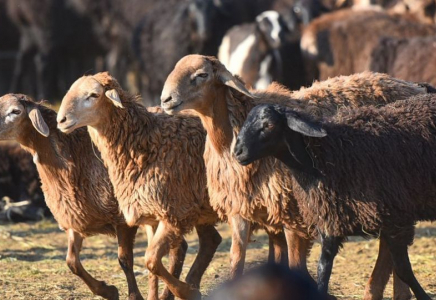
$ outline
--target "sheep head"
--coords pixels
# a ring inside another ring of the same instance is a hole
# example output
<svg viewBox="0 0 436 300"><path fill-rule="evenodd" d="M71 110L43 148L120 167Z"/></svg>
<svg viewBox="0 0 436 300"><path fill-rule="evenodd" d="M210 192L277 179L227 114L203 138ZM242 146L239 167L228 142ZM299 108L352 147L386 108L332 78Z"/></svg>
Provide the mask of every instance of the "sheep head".
<svg viewBox="0 0 436 300"><path fill-rule="evenodd" d="M319 124L313 122L304 116L299 115L293 111L277 105L259 105L252 109L238 135L233 152L239 163L243 165L248 165L254 161L271 155L282 160L285 156L287 161L285 163L305 172L312 172L312 161L305 150L306 146L302 137L305 136L319 138L326 136L325 130L321 128Z"/></svg>
<svg viewBox="0 0 436 300"><path fill-rule="evenodd" d="M8 94L0 97L0 140L10 140L15 139L20 140L21 136L28 133L28 128L33 128L42 135L46 137L49 135L49 129L41 114L39 105L31 100L26 95L18 94Z"/></svg>
<svg viewBox="0 0 436 300"><path fill-rule="evenodd" d="M171 114L185 110L190 109L194 110L200 113L204 113L210 109L213 105L212 101L219 92L230 88L239 92L253 99L253 96L246 88L241 80L234 76L214 57L210 57L199 55L188 55L181 59L177 64L166 80L161 97L161 106L167 113Z"/></svg>
<svg viewBox="0 0 436 300"><path fill-rule="evenodd" d="M85 126L96 126L101 120L102 114L106 107L113 105L119 108L123 108L120 97L121 88L116 80L106 72L96 74L92 76L83 76L74 82L64 97L57 117L58 127L62 132L67 133L71 132L78 128Z"/></svg>

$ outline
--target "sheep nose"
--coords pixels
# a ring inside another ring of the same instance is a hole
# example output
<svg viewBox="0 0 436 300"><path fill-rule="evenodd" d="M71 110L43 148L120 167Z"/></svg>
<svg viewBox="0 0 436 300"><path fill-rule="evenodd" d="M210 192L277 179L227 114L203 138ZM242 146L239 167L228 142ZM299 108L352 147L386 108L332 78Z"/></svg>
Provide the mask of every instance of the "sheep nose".
<svg viewBox="0 0 436 300"><path fill-rule="evenodd" d="M162 103L167 103L171 101L172 100L172 96L170 96L164 99L163 98L161 99Z"/></svg>
<svg viewBox="0 0 436 300"><path fill-rule="evenodd" d="M64 123L67 119L65 115L61 120L58 121L58 123Z"/></svg>
<svg viewBox="0 0 436 300"><path fill-rule="evenodd" d="M243 152L243 146L242 148L239 144L239 140L238 138L235 146L234 153L236 156L240 156Z"/></svg>

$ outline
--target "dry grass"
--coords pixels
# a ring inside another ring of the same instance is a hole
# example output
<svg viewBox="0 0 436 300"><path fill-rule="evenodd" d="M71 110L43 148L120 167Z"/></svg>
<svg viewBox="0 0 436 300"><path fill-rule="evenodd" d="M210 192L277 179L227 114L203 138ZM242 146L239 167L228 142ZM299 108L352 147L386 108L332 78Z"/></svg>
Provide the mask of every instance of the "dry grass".
<svg viewBox="0 0 436 300"><path fill-rule="evenodd" d="M66 235L58 229L57 225L49 220L33 224L0 225L0 299L95 299L82 281L70 273L65 263L66 247ZM353 238L344 248L336 259L330 286L333 294L337 295L339 299L362 299L365 284L374 264L379 242L372 240L364 240L360 238ZM117 251L115 239L103 236L95 236L85 240L81 257L84 265L91 274L119 288L121 299L127 298L127 288L123 273L116 259ZM415 244L410 249L410 255L416 275L423 286L432 297L436 297L436 252L436 224L423 223L418 226ZM211 265L207 270L202 283L202 291L205 295L226 278L229 266L228 252L230 247L230 233L227 225L220 225L218 228L224 239ZM146 246L144 233L140 232L137 237L137 244L135 250L135 270L140 288L145 297L147 291L147 279L143 256ZM266 262L267 254L267 236L261 232L255 237L257 241L251 244L247 257L247 268ZM198 248L197 236L191 233L188 237L189 247L183 276L187 274L188 267L192 262ZM309 264L310 272L314 273L321 246L316 244L310 257ZM390 282L386 292L386 300L392 296L392 283Z"/></svg>

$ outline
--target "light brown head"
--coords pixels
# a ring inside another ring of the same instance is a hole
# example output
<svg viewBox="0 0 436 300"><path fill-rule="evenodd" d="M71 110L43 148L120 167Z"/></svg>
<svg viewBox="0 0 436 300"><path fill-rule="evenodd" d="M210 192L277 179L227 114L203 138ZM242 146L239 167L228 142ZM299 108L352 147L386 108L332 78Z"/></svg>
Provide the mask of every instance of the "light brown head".
<svg viewBox="0 0 436 300"><path fill-rule="evenodd" d="M83 76L74 82L66 94L63 99L57 116L58 128L65 133L69 133L80 127L89 126L96 126L102 119L102 111L109 105L115 105L116 107L123 108L119 93L121 89L117 81L106 72L93 75Z"/></svg>
<svg viewBox="0 0 436 300"><path fill-rule="evenodd" d="M0 97L0 140L20 140L23 134L28 134L28 129L32 127L43 136L48 137L49 133L49 128L41 115L40 106L31 100L26 95L20 94L8 94Z"/></svg>
<svg viewBox="0 0 436 300"><path fill-rule="evenodd" d="M228 89L233 89L247 96L252 98L253 96L246 88L241 80L232 75L215 57L211 57L199 55L187 55L180 60L168 77L164 86L161 97L161 105L167 113L172 114L188 109L192 109L200 113L205 113L213 105L212 101L220 91Z"/></svg>

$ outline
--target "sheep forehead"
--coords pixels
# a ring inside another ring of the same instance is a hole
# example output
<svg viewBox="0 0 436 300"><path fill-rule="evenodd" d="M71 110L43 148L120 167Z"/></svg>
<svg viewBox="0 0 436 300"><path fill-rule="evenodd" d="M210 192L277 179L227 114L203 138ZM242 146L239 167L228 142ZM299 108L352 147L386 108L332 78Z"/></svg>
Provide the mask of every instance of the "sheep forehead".
<svg viewBox="0 0 436 300"><path fill-rule="evenodd" d="M8 94L1 97L0 98L0 111L2 111L7 110L9 107L14 106L22 105L19 103L19 99L13 94Z"/></svg>
<svg viewBox="0 0 436 300"><path fill-rule="evenodd" d="M188 74L186 73L191 73L199 69L208 67L207 61L204 56L198 55L187 55L178 62L175 68L176 73L182 75L182 76Z"/></svg>
<svg viewBox="0 0 436 300"><path fill-rule="evenodd" d="M91 76L85 76L80 78L74 82L70 89L69 93L73 93L75 96L86 95L90 93L98 93L102 92L103 88L101 84Z"/></svg>

